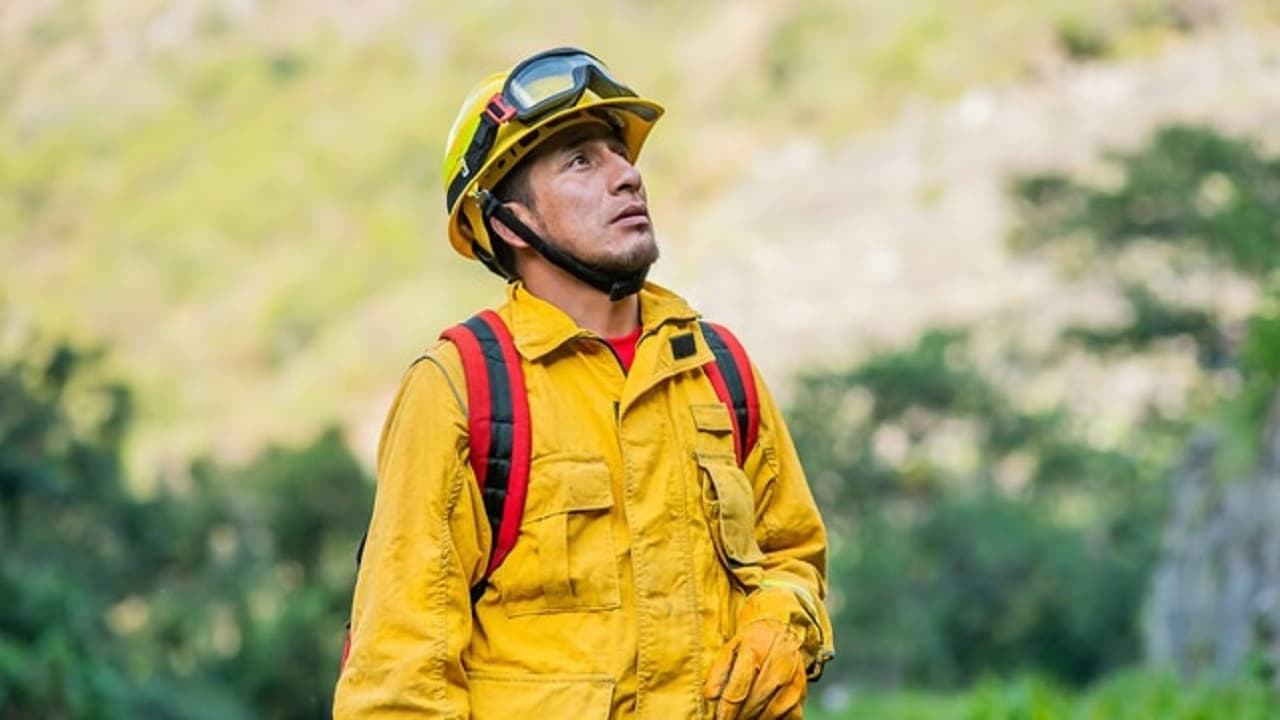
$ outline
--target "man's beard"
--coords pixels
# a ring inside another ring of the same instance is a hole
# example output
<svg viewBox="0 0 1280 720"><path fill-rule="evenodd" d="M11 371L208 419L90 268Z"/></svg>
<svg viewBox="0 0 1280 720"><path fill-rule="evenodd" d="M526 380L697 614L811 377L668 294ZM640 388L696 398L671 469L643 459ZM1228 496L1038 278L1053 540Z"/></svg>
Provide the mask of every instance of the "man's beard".
<svg viewBox="0 0 1280 720"><path fill-rule="evenodd" d="M620 254L602 253L601 257L587 260L587 264L607 273L617 275L630 275L650 267L659 257L660 253L656 240L651 235L647 242L636 244L627 248L625 252Z"/></svg>

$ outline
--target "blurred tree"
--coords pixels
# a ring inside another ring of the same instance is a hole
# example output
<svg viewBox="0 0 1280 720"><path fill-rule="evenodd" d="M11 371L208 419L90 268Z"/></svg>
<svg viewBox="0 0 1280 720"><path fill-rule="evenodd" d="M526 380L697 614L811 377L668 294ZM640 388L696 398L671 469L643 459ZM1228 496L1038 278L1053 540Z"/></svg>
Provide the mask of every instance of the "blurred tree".
<svg viewBox="0 0 1280 720"><path fill-rule="evenodd" d="M228 686L266 716L282 718L309 718L328 715L332 689L337 675L353 583L355 548L368 520L373 488L337 429L330 428L306 446L297 449L270 447L242 468L221 468L205 463L199 473L211 487L223 488L234 508L230 524L210 529L211 547L227 544L226 537L244 538L234 545L247 544L248 558L234 573L238 586L211 588L230 610L240 641L236 653L226 652L219 673Z"/></svg>
<svg viewBox="0 0 1280 720"><path fill-rule="evenodd" d="M1226 137L1206 128L1174 126L1161 129L1138 151L1108 155L1114 181L1098 187L1054 173L1020 178L1011 185L1020 216L1011 240L1015 251L1050 257L1070 276L1110 285L1130 310L1118 324L1068 326L1060 335L1060 351L1038 358L1009 345L1006 361L1027 377L1051 371L1062 356L1085 353L1104 361L1193 346L1202 371L1192 393L1209 399L1173 412L1149 399L1136 424L1105 448L1090 440L1090 420L1059 411L1030 412L1008 395L1009 386L978 366L964 330L928 330L912 347L876 354L848 371L805 376L792 406L792 429L835 537L832 560L838 636L844 640L835 673L866 682L954 685L988 672L1036 671L1080 683L1141 657L1143 596L1159 557L1167 487L1192 429L1206 423L1224 424L1218 465L1252 475L1261 458L1280 457L1280 447L1260 448L1280 377L1280 283L1280 159L1266 157L1253 142ZM1280 591L1280 552L1244 565L1227 559L1253 542L1280 548L1255 520L1236 522L1251 533L1196 558L1184 581L1224 585L1224 567L1274 565L1275 581L1233 580L1241 597ZM1255 285L1267 299L1241 332L1215 298L1182 293L1192 279L1206 276ZM1213 523L1179 535L1176 544L1214 547L1205 533L1232 536ZM1253 502L1234 501L1231 506L1280 509L1259 493ZM1242 390L1219 400L1217 390L1235 380ZM1178 585L1175 597L1194 597L1193 588ZM1197 508L1196 519L1213 513L1211 504ZM1208 603L1204 612L1229 610L1225 604ZM1247 610L1227 603L1242 620Z"/></svg>
<svg viewBox="0 0 1280 720"><path fill-rule="evenodd" d="M1085 260L1096 272L1104 269L1097 261L1136 245L1153 245L1169 251L1175 268L1203 267L1206 262L1220 263L1245 276L1260 279L1280 264L1280 250L1275 223L1276 208L1280 206L1280 157L1267 157L1252 141L1227 137L1207 127L1175 125L1159 129L1148 145L1132 153L1110 153L1107 158L1121 176L1117 188L1099 187L1055 174L1033 175L1015 180L1012 190L1021 205L1021 224L1012 237L1014 249L1026 251L1068 244L1088 248Z"/></svg>
<svg viewBox="0 0 1280 720"><path fill-rule="evenodd" d="M1021 412L978 368L969 355L965 333L933 331L923 335L914 347L874 356L849 372L805 376L791 411L792 428L836 540L832 576L838 578L836 632L843 641L835 674L863 681L953 686L989 672L1039 671L1079 683L1139 657L1140 637L1136 605L1154 555L1158 498L1149 479L1159 470L1135 454L1098 450L1076 437L1065 414ZM947 436L963 438L959 461L938 442Z"/></svg>
<svg viewBox="0 0 1280 720"><path fill-rule="evenodd" d="M1014 237L1015 248L1070 257L1073 271L1124 288L1131 313L1120 326L1069 329L1063 339L1094 350L1140 357L1170 338L1192 341L1205 374L1201 386L1210 400L1191 421L1199 428L1171 471L1173 504L1147 607L1147 648L1151 660L1171 664L1188 676L1207 672L1229 678L1251 666L1273 678L1280 656L1280 529L1273 522L1280 512L1280 324L1280 155L1269 156L1253 141L1228 137L1204 127L1172 126L1159 131L1145 148L1109 156L1118 181L1105 188L1053 174L1026 178L1015 184L1025 222ZM1212 297L1172 301L1197 278L1212 278L1213 287L1248 285L1261 300L1242 323Z"/></svg>
<svg viewBox="0 0 1280 720"><path fill-rule="evenodd" d="M96 355L59 346L45 354L29 350L24 360L0 367L0 529L0 605L0 716L18 718L308 718L327 715L351 590L354 546L367 519L371 485L337 431L330 429L301 449L270 448L244 467L226 468L204 459L192 464L189 488L166 488L150 500L132 497L121 473L120 448L130 417L129 394L122 386L100 379Z"/></svg>
<svg viewBox="0 0 1280 720"><path fill-rule="evenodd" d="M125 495L119 458L120 444L130 417L129 395L122 387L93 377L95 355L60 345L45 353L32 352L27 359L0 368L0 493L4 543L0 550L0 602L6 610L0 617L0 715L7 717L192 717L183 707L184 683L168 673L133 676L131 650L108 629L109 609L129 596L134 575L131 532L137 506Z"/></svg>

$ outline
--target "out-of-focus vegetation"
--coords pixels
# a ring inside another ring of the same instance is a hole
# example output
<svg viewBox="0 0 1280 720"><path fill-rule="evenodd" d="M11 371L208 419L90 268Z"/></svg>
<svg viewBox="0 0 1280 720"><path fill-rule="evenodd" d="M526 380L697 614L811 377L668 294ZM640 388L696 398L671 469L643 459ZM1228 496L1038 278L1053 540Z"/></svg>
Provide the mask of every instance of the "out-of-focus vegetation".
<svg viewBox="0 0 1280 720"><path fill-rule="evenodd" d="M1280 702L1273 688L1258 679L1248 678L1225 684L1188 683L1165 674L1127 672L1116 675L1083 693L1067 690L1051 682L1029 676L1011 681L984 680L971 690L955 694L904 692L885 694L872 692L852 698L845 710L834 714L813 707L805 714L819 720L875 720L880 718L898 720L1215 720L1269 720L1280 714Z"/></svg>
<svg viewBox="0 0 1280 720"><path fill-rule="evenodd" d="M0 713L5 718L159 718L320 717L326 714L350 597L353 542L367 518L371 486L337 431L325 432L304 448L267 450L243 467L223 467L206 459L193 462L182 487L165 487L146 501L131 496L121 470L120 446L132 414L129 391L104 377L96 356L60 345L47 349L31 347L24 358L0 363L0 604Z"/></svg>
<svg viewBox="0 0 1280 720"><path fill-rule="evenodd" d="M1280 161L1251 142L1197 127L1176 126L1163 129L1141 150L1111 155L1105 188L1055 174L1023 178L1012 185L1023 219L1013 237L1015 250L1054 259L1071 278L1111 288L1123 310L1112 323L1068 326L1048 351L1033 352L1010 340L979 357L969 330L931 330L907 348L880 353L846 371L805 376L791 412L791 428L836 539L831 564L840 658L829 670L836 683L960 687L990 673L1032 672L1079 687L1143 659L1143 611L1161 544L1172 479L1194 429L1215 428L1226 444L1215 474L1221 484L1246 476L1275 448L1265 448L1267 412L1280 392L1277 270L1280 258ZM1129 679L1106 684L1077 700L1038 682L982 689L950 702L948 713L927 701L916 716L905 698L901 710L851 710L851 715L907 717L1269 717L1277 711L1275 692L1264 690L1278 663L1267 636L1258 636L1247 664L1258 676L1197 694L1168 681ZM1122 361L1155 366L1169 354L1189 357L1190 377L1171 387L1152 386L1127 421L1096 417L1062 402L1043 407L1033 400L1037 380L1083 362L1105 373ZM1233 283L1252 290L1251 310L1234 317L1219 292ZM1186 666L1207 668L1206 658L1190 658ZM1217 511L1210 505L1194 511L1208 516Z"/></svg>
<svg viewBox="0 0 1280 720"><path fill-rule="evenodd" d="M1013 190L1025 202L1027 222L1012 237L1015 249L1049 254L1073 275L1101 278L1122 292L1128 306L1125 321L1106 328L1072 327L1064 335L1070 346L1105 355L1139 355L1169 348L1170 342L1188 344L1211 383L1199 388L1220 415L1230 448L1224 455L1224 476L1238 475L1256 461L1265 412L1280 385L1280 326L1276 321L1280 284L1280 156L1267 156L1254 141L1223 136L1205 128L1173 126L1159 132L1144 151L1114 154L1108 159L1121 182L1112 189L1051 174L1021 179ZM1230 286L1244 284L1253 300L1244 314L1229 306Z"/></svg>
<svg viewBox="0 0 1280 720"><path fill-rule="evenodd" d="M808 377L796 399L791 428L831 525L841 539L830 571L837 578L837 635L849 639L835 672L863 682L955 686L985 673L1031 669L1076 682L1085 682L1116 666L1137 661L1141 647L1137 608L1158 543L1162 456L1176 448L1162 432L1142 433L1121 447L1098 448L1086 438L1078 420L1058 411L1023 411L974 367L962 335L931 333L912 348L876 357L849 373Z"/></svg>

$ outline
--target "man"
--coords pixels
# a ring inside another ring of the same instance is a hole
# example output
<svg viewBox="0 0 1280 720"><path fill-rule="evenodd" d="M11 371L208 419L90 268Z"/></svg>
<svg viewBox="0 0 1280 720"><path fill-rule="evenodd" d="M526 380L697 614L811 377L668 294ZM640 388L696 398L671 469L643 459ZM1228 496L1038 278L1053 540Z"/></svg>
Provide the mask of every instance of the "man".
<svg viewBox="0 0 1280 720"><path fill-rule="evenodd" d="M807 683L833 654L825 598L825 533L780 412L748 364L742 386L758 396L758 428L748 447L741 426L712 385L719 373L708 332L683 299L643 279L659 254L636 156L663 107L628 90L591 54L564 48L542 53L480 83L465 100L448 140L444 172L451 244L509 280L508 300L487 327L510 331L511 396L528 407L501 428L486 414L477 420L473 378L456 329L411 366L389 414L380 443L376 500L355 590L348 658L336 687L335 717L586 718L800 717ZM482 461L501 440L517 450L502 462ZM506 496L490 497L494 474L509 473ZM528 436L522 486L521 427Z"/></svg>

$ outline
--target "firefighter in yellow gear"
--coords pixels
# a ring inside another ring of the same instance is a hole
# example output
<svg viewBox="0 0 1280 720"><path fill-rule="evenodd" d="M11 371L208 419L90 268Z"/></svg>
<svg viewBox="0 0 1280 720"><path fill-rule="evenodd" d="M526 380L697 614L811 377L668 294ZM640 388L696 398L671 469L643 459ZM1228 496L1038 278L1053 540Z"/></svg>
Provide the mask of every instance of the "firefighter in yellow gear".
<svg viewBox="0 0 1280 720"><path fill-rule="evenodd" d="M508 279L507 303L496 311L514 341L527 395L531 432L527 492L516 538L500 565L488 572L495 543L470 457L467 376L457 345L443 340L429 348L406 374L384 426L379 448L376 497L353 600L349 656L337 683L335 718L800 718L808 683L834 654L826 598L826 533L781 414L761 377L750 369L759 404L758 436L744 455L739 448L740 424L721 400L704 369L715 360L697 313L679 296L645 279L658 248L636 159L663 107L621 84L598 59L578 49L562 48L541 53L481 82L467 97L450 134L443 170L452 247Z"/></svg>

